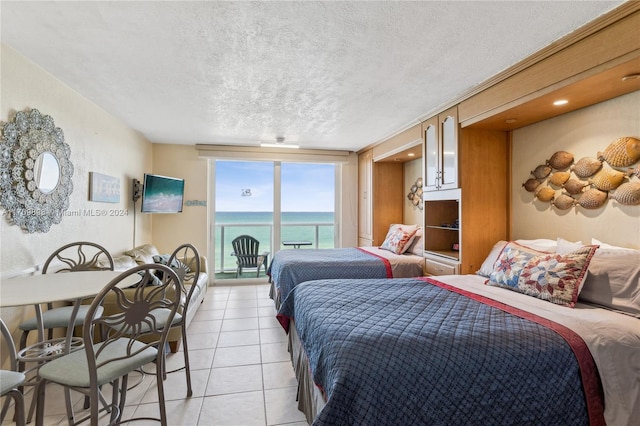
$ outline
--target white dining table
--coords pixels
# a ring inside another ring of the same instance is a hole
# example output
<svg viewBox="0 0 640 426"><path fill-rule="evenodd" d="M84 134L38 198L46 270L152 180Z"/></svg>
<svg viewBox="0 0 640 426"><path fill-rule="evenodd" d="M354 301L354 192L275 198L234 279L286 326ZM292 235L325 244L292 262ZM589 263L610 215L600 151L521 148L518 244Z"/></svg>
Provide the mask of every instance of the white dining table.
<svg viewBox="0 0 640 426"><path fill-rule="evenodd" d="M0 282L0 308L34 305L38 322L38 342L45 342L42 324L42 311L40 305L52 302L60 302L67 301L76 302L97 295L110 281L119 276L122 272L116 271L80 271L76 272L30 275L7 279ZM124 288L135 284L141 277L133 273L121 281L118 287ZM69 344L73 331L72 325L68 330L67 337L67 344ZM75 318L74 314L71 319L71 326ZM80 307L77 302L75 307Z"/></svg>

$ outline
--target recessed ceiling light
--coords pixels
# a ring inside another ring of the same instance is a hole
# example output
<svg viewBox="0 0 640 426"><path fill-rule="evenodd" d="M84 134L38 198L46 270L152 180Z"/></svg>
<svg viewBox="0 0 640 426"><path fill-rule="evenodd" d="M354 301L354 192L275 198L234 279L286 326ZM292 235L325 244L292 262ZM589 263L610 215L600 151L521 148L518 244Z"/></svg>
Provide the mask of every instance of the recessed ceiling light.
<svg viewBox="0 0 640 426"><path fill-rule="evenodd" d="M568 103L568 100L562 99L553 102L553 105L558 106L564 105Z"/></svg>
<svg viewBox="0 0 640 426"><path fill-rule="evenodd" d="M517 122L517 119L515 118L509 118L505 120L505 123L510 124Z"/></svg>
<svg viewBox="0 0 640 426"><path fill-rule="evenodd" d="M415 154L411 152L409 153L408 154L409 157L414 157L415 155Z"/></svg>

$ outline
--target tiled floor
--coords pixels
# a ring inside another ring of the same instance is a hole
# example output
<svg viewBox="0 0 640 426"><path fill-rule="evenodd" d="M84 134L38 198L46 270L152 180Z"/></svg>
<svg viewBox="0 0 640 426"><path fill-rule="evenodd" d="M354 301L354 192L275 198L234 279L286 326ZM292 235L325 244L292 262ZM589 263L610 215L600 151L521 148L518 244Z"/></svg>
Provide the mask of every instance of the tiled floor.
<svg viewBox="0 0 640 426"><path fill-rule="evenodd" d="M193 391L192 398L186 398L185 371L170 373L164 383L169 426L202 425L236 425L240 426L263 425L306 425L305 416L297 410L296 393L297 386L287 348L286 334L276 320L273 301L268 297L269 285L249 285L245 286L218 286L210 287L204 300L188 330ZM140 385L130 390L127 395L127 406L124 417L147 415L157 417L157 392L155 386L155 376L147 375ZM64 404L60 388L47 389L45 425L66 425ZM183 365L183 353L179 352L168 356L167 363L169 370ZM83 399L79 398L74 406L81 407ZM131 423L137 425L148 423L143 421ZM130 377L132 382L139 377Z"/></svg>

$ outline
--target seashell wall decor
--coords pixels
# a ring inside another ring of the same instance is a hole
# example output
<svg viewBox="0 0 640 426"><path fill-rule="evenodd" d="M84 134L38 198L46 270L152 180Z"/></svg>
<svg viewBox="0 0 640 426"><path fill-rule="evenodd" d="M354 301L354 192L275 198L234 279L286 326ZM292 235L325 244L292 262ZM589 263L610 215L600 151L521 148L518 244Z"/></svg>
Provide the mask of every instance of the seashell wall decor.
<svg viewBox="0 0 640 426"><path fill-rule="evenodd" d="M534 193L536 199L545 202L560 210L567 210L573 207L589 209L598 209L604 207L609 199L623 205L632 206L640 206L640 138L627 136L616 139L594 157L583 157L574 163L574 155L566 151L558 151L552 154L550 158L531 171L531 176L522 185L526 191Z"/></svg>
<svg viewBox="0 0 640 426"><path fill-rule="evenodd" d="M413 206L421 210L423 209L423 199L422 195L423 193L423 182L422 177L418 177L416 181L411 187L407 196L408 200L412 203Z"/></svg>
<svg viewBox="0 0 640 426"><path fill-rule="evenodd" d="M559 151L552 154L551 158L546 161L546 164L550 165L554 169L559 170L563 170L569 167L573 162L574 158L573 154L566 151Z"/></svg>

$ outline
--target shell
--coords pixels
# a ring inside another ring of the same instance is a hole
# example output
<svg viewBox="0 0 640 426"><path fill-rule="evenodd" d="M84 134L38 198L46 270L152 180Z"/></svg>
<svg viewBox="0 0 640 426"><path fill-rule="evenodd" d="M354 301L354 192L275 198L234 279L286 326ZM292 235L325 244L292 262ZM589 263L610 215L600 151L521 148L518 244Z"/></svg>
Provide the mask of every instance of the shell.
<svg viewBox="0 0 640 426"><path fill-rule="evenodd" d="M638 165L630 171L631 175L635 175L638 178L640 178L640 164Z"/></svg>
<svg viewBox="0 0 640 426"><path fill-rule="evenodd" d="M598 158L607 161L611 166L618 167L625 167L633 165L640 160L640 139L632 137L623 137L614 141L606 148L604 152L598 153Z"/></svg>
<svg viewBox="0 0 640 426"><path fill-rule="evenodd" d="M526 191L531 192L535 191L535 189L539 186L541 182L536 179L532 178L531 178L526 181L526 182L522 184Z"/></svg>
<svg viewBox="0 0 640 426"><path fill-rule="evenodd" d="M564 183L563 187L569 194L574 195L578 194L582 192L586 186L589 186L589 183L580 180L574 179L570 179Z"/></svg>
<svg viewBox="0 0 640 426"><path fill-rule="evenodd" d="M622 184L613 192L609 194L609 198L616 200L619 203L625 205L640 205L640 182L627 182Z"/></svg>
<svg viewBox="0 0 640 426"><path fill-rule="evenodd" d="M597 188L603 191L607 191L612 190L618 187L623 181L628 174L608 167L601 170L591 179L588 181L592 184Z"/></svg>
<svg viewBox="0 0 640 426"><path fill-rule="evenodd" d="M583 178L587 178L593 175L599 171L602 166L602 161L598 159L591 157L583 157L576 163L570 168L578 177Z"/></svg>
<svg viewBox="0 0 640 426"><path fill-rule="evenodd" d="M555 195L555 191L551 188L547 186L537 187L535 194L537 198L541 201L546 202L552 201L554 199Z"/></svg>
<svg viewBox="0 0 640 426"><path fill-rule="evenodd" d="M601 191L595 188L590 188L585 192L581 195L577 202L577 204L584 208L589 209L597 209L601 207L606 203L607 199L607 192Z"/></svg>
<svg viewBox="0 0 640 426"><path fill-rule="evenodd" d="M576 200L572 197L566 194L562 194L556 198L550 203L554 206L560 209L561 210L566 210L572 207L576 204Z"/></svg>
<svg viewBox="0 0 640 426"><path fill-rule="evenodd" d="M550 173L552 169L547 165L539 165L532 171L530 172L538 179L543 179L547 177Z"/></svg>
<svg viewBox="0 0 640 426"><path fill-rule="evenodd" d="M546 161L546 164L550 165L553 168L557 170L562 170L568 168L572 164L574 160L574 155L566 151L558 151L553 154L551 158Z"/></svg>
<svg viewBox="0 0 640 426"><path fill-rule="evenodd" d="M563 171L559 171L552 174L549 180L550 183L556 186L561 187L562 187L564 183L568 181L570 177L570 172Z"/></svg>

